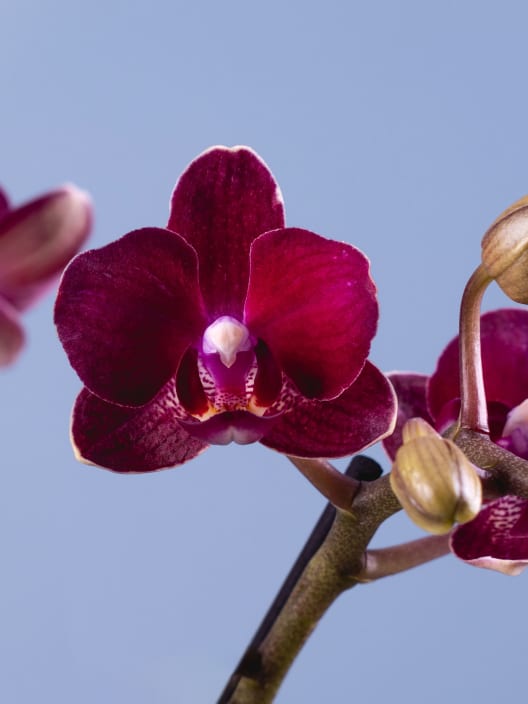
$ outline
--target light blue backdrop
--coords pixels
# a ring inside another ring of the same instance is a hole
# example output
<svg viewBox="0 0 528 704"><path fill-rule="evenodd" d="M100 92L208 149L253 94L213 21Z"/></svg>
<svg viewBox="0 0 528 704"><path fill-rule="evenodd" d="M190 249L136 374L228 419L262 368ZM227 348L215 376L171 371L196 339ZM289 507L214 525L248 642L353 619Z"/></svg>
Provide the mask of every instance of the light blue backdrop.
<svg viewBox="0 0 528 704"><path fill-rule="evenodd" d="M101 245L136 227L166 224L169 195L178 175L195 155L213 143L252 145L268 163L282 186L289 223L356 244L370 255L383 311L371 358L382 368L432 371L439 351L456 331L458 302L465 281L478 262L481 235L498 213L528 190L527 4L521 1L349 2L194 0L83 3L61 0L3 0L0 4L0 180L18 202L68 179L92 192L97 210L91 245ZM214 702L325 503L284 458L259 446L214 448L183 468L142 476L121 476L75 463L68 441L69 412L79 385L54 335L51 296L26 318L30 343L16 367L1 373L0 610L0 700L12 704L118 704L209 704ZM405 701L410 704L470 701L488 704L525 695L526 576L511 578L467 566L450 556L418 570L351 591L335 604L303 651L279 695L278 703ZM375 542L386 545L419 534L401 515L388 522ZM504 305L505 299L496 291L486 297L486 308Z"/></svg>

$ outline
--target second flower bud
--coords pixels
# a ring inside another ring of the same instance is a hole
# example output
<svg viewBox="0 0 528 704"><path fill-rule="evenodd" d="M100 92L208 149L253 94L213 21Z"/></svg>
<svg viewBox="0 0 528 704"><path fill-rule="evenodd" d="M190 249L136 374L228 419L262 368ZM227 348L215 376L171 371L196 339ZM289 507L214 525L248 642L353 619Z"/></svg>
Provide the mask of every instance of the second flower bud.
<svg viewBox="0 0 528 704"><path fill-rule="evenodd" d="M405 511L416 524L429 532L437 534L448 533L455 523L464 523L475 517L480 509L482 501L482 492L481 483L474 466L452 441L442 438L434 429L421 419L412 419L404 426L403 433L404 444L398 449L390 477L392 488Z"/></svg>
<svg viewBox="0 0 528 704"><path fill-rule="evenodd" d="M528 303L528 196L525 196L506 209L494 222L485 234L482 241L482 262L488 273L498 284L507 296L518 303Z"/></svg>

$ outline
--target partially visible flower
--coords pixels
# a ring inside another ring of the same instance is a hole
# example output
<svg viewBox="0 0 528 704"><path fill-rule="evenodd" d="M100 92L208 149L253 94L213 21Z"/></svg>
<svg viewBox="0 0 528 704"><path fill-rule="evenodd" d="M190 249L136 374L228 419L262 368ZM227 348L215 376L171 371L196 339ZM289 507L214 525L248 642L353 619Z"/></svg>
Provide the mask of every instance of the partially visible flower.
<svg viewBox="0 0 528 704"><path fill-rule="evenodd" d="M72 440L79 459L117 471L149 471L181 464L200 453L208 444L247 443L258 441L283 453L307 457L345 456L378 440L392 429L395 412L394 394L388 380L366 359L377 324L378 309L367 258L352 246L327 239L301 228L285 228L282 198L272 174L256 154L246 147L215 147L198 157L181 176L173 193L168 227L139 229L100 249L82 254L71 263L62 279L55 310L58 333L71 363L86 386L75 403L72 422Z"/></svg>
<svg viewBox="0 0 528 704"><path fill-rule="evenodd" d="M398 448L390 476L391 486L402 506L411 519L419 526L432 533L441 534L449 532L455 523L464 523L474 518L480 509L482 500L482 488L476 470L463 453L452 441L443 438L425 420L418 418L412 418L403 426L403 444Z"/></svg>
<svg viewBox="0 0 528 704"><path fill-rule="evenodd" d="M468 523L458 526L451 536L451 549L457 557L478 567L488 568L512 576L520 574L528 565L528 502L520 497L508 495L484 505L477 517Z"/></svg>
<svg viewBox="0 0 528 704"><path fill-rule="evenodd" d="M24 331L20 321L20 314L30 307L46 289L60 274L68 262L78 251L88 235L91 223L91 204L86 194L73 186L65 186L15 208L11 208L6 194L0 188L0 366L5 366L13 362L24 344Z"/></svg>
<svg viewBox="0 0 528 704"><path fill-rule="evenodd" d="M502 309L481 315L481 351L491 439L515 454L528 460L528 416L526 412L528 393L528 312L520 309ZM515 496L505 496L485 505L476 518L453 530L451 545L454 554L472 564L515 575L528 564L528 501ZM457 420L460 406L458 337L452 340L441 354L432 377L410 373L397 373L389 374L399 400L398 417L394 434L383 441L388 454L393 458L402 440L402 430L407 419L417 416L424 418L441 432Z"/></svg>

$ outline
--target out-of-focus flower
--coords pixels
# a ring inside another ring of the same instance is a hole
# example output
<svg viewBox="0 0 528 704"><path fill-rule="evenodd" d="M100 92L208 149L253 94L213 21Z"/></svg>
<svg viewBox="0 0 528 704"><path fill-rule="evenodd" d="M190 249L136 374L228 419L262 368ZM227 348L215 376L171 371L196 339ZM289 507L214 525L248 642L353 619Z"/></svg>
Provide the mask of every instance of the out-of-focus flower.
<svg viewBox="0 0 528 704"><path fill-rule="evenodd" d="M65 186L15 208L11 207L6 194L0 188L0 366L5 366L13 362L23 346L25 338L19 315L30 307L62 271L70 259L77 253L89 233L91 222L91 207L88 195L73 186Z"/></svg>
<svg viewBox="0 0 528 704"><path fill-rule="evenodd" d="M378 309L367 258L355 248L298 228L285 228L282 196L270 171L254 152L244 147L215 147L198 156L181 176L173 193L168 227L135 230L115 242L76 257L64 273L56 303L55 317L59 335L71 363L85 385L75 404L72 421L73 444L79 459L117 471L149 471L184 463L211 444L260 442L281 452L304 457L343 456L371 444L392 430L395 412L394 393L386 378L366 359L377 324Z"/></svg>
<svg viewBox="0 0 528 704"><path fill-rule="evenodd" d="M481 351L491 439L518 456L528 459L528 419L526 410L528 395L528 312L520 309L502 309L484 314L481 318ZM505 496L485 504L477 517L453 530L451 545L454 554L472 564L511 574L518 574L528 563L528 501L515 496ZM441 354L432 377L410 373L394 373L389 375L398 396L399 407L395 433L383 441L389 456L394 457L402 441L402 430L407 419L418 416L425 419L441 432L456 421L460 407L458 338L454 338Z"/></svg>
<svg viewBox="0 0 528 704"><path fill-rule="evenodd" d="M391 486L402 506L411 519L419 526L432 533L441 534L449 532L455 523L464 523L474 518L480 509L482 500L482 487L475 468L455 444L439 435L424 419L412 418L403 427L403 444L398 448L390 476Z"/></svg>

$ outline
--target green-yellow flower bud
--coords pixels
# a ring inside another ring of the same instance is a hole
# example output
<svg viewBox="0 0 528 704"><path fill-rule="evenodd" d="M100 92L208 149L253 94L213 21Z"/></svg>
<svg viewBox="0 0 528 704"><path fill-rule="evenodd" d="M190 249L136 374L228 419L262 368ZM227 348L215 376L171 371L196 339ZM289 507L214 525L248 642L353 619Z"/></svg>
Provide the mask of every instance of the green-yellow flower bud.
<svg viewBox="0 0 528 704"><path fill-rule="evenodd" d="M423 434L413 434L417 427L415 423L410 430L411 438L398 449L390 478L392 488L402 506L409 516L417 525L431 533L442 534L448 532L455 523L464 523L475 517L480 509L482 501L482 492L481 483L474 467L457 446L452 442L441 437L431 428Z"/></svg>
<svg viewBox="0 0 528 704"><path fill-rule="evenodd" d="M485 234L482 241L482 261L485 268L491 277L496 280L501 289L513 300L520 303L528 303L528 196L525 196L506 209L494 222Z"/></svg>
<svg viewBox="0 0 528 704"><path fill-rule="evenodd" d="M404 445L414 439L421 437L431 437L442 438L433 427L426 421L419 417L408 419L402 429L402 440Z"/></svg>

